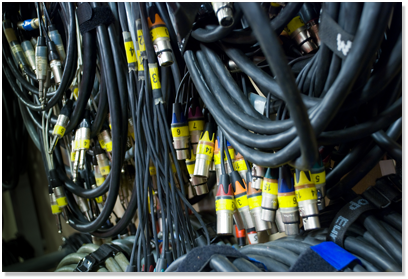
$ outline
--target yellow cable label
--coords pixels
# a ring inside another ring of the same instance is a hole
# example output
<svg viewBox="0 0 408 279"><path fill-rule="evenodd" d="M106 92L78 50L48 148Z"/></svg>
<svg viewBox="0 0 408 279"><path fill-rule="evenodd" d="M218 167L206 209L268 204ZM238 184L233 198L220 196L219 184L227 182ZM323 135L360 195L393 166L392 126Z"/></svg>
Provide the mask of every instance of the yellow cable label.
<svg viewBox="0 0 408 279"><path fill-rule="evenodd" d="M204 144L199 144L197 148L197 154L203 154L207 155L211 157L213 156L214 147Z"/></svg>
<svg viewBox="0 0 408 279"><path fill-rule="evenodd" d="M75 152L71 152L71 162L74 162L75 160L76 152L74 151Z"/></svg>
<svg viewBox="0 0 408 279"><path fill-rule="evenodd" d="M200 130L201 132L204 128L204 121L202 120L196 120L194 121L189 121L188 124L189 129L190 133L192 131Z"/></svg>
<svg viewBox="0 0 408 279"><path fill-rule="evenodd" d="M219 165L221 162L221 155L219 152L218 154L214 154L214 161L215 165ZM235 155L234 149L229 149L228 151L230 155L232 161L233 159L234 161ZM224 153L224 161L227 161L227 156L225 150ZM234 166L234 163L233 164Z"/></svg>
<svg viewBox="0 0 408 279"><path fill-rule="evenodd" d="M105 180L105 178L103 177L95 177L96 183L97 187L98 186L102 185Z"/></svg>
<svg viewBox="0 0 408 279"><path fill-rule="evenodd" d="M233 148L229 148L228 151L230 155L231 160L234 160L235 158L235 150ZM227 160L226 156L224 159L225 160Z"/></svg>
<svg viewBox="0 0 408 279"><path fill-rule="evenodd" d="M315 184L322 184L326 182L326 174L324 170L323 172L315 174L311 174L312 178L312 180L314 183Z"/></svg>
<svg viewBox="0 0 408 279"><path fill-rule="evenodd" d="M242 208L246 206L248 206L248 202L247 195L244 195L238 198L235 198L235 202L236 206L238 209Z"/></svg>
<svg viewBox="0 0 408 279"><path fill-rule="evenodd" d="M249 209L251 210L258 207L261 207L262 203L262 197L261 192L259 195L252 197L248 198Z"/></svg>
<svg viewBox="0 0 408 279"><path fill-rule="evenodd" d="M174 163L172 163L171 168L172 168L172 172L174 173L178 172L177 171L176 167Z"/></svg>
<svg viewBox="0 0 408 279"><path fill-rule="evenodd" d="M264 178L263 183L262 192L265 193L276 195L278 194L278 183L274 182L272 182L266 181Z"/></svg>
<svg viewBox="0 0 408 279"><path fill-rule="evenodd" d="M163 26L159 26L161 27L157 27L151 30L150 32L152 39L153 42L157 39L161 37L165 37L169 38L169 34L167 28Z"/></svg>
<svg viewBox="0 0 408 279"><path fill-rule="evenodd" d="M137 50L136 54L137 53L138 69L138 71L144 71L144 67L141 59L140 50Z"/></svg>
<svg viewBox="0 0 408 279"><path fill-rule="evenodd" d="M189 130L188 126L182 126L178 127L175 127L171 128L171 130L173 138L189 136Z"/></svg>
<svg viewBox="0 0 408 279"><path fill-rule="evenodd" d="M137 34L138 40L139 50L142 52L146 50L143 36L143 31L141 30L137 30Z"/></svg>
<svg viewBox="0 0 408 279"><path fill-rule="evenodd" d="M150 166L152 167L149 167L149 171L151 177L152 176L156 175L156 168L154 166Z"/></svg>
<svg viewBox="0 0 408 279"><path fill-rule="evenodd" d="M59 197L61 198L57 198L56 201L59 207L63 207L67 205L67 198L65 197Z"/></svg>
<svg viewBox="0 0 408 279"><path fill-rule="evenodd" d="M89 149L90 145L90 140L79 140L78 149Z"/></svg>
<svg viewBox="0 0 408 279"><path fill-rule="evenodd" d="M65 133L66 129L63 126L57 125L54 126L53 134L56 135L60 135L58 136L63 137Z"/></svg>
<svg viewBox="0 0 408 279"><path fill-rule="evenodd" d="M215 154L214 152L214 161L215 165L217 165L221 164L221 157L220 153Z"/></svg>
<svg viewBox="0 0 408 279"><path fill-rule="evenodd" d="M245 160L238 160L233 163L234 170L237 171L247 170L247 166L246 165Z"/></svg>
<svg viewBox="0 0 408 279"><path fill-rule="evenodd" d="M51 205L52 214L56 214L61 213L61 210L58 204L53 205L55 204Z"/></svg>
<svg viewBox="0 0 408 279"><path fill-rule="evenodd" d="M188 164L186 163L187 168L188 172L190 175L194 175L195 162L192 164Z"/></svg>
<svg viewBox="0 0 408 279"><path fill-rule="evenodd" d="M313 200L317 199L317 191L315 187L314 186L312 187L304 188L297 190L295 186L295 189L297 202L299 202L307 200Z"/></svg>
<svg viewBox="0 0 408 279"><path fill-rule="evenodd" d="M103 175L108 175L110 171L110 166L108 165L109 166L100 167L100 173Z"/></svg>
<svg viewBox="0 0 408 279"><path fill-rule="evenodd" d="M74 95L73 93L75 100L78 98L79 90L77 87L74 89Z"/></svg>
<svg viewBox="0 0 408 279"><path fill-rule="evenodd" d="M102 149L106 149L106 145L103 139L100 139L99 142Z"/></svg>
<svg viewBox="0 0 408 279"><path fill-rule="evenodd" d="M233 199L226 199L220 198L215 200L216 211L226 210L233 211L234 209L234 203Z"/></svg>
<svg viewBox="0 0 408 279"><path fill-rule="evenodd" d="M127 60L128 64L134 63L137 62L136 52L134 46L133 41L129 41L124 43L125 47Z"/></svg>
<svg viewBox="0 0 408 279"><path fill-rule="evenodd" d="M285 29L288 34L290 35L296 30L301 27L305 25L300 16L296 16L289 22Z"/></svg>
<svg viewBox="0 0 408 279"><path fill-rule="evenodd" d="M111 142L105 143L105 148L107 152L111 152L112 150L112 140Z"/></svg>
<svg viewBox="0 0 408 279"><path fill-rule="evenodd" d="M296 198L296 195L290 195L286 196L278 196L278 201L280 209L281 208L287 208L296 207L298 206Z"/></svg>
<svg viewBox="0 0 408 279"><path fill-rule="evenodd" d="M97 197L95 199L97 203L103 203L103 197L101 196Z"/></svg>
<svg viewBox="0 0 408 279"><path fill-rule="evenodd" d="M159 79L158 68L157 66L153 67L149 67L149 72L151 81L152 89L161 89L161 84Z"/></svg>

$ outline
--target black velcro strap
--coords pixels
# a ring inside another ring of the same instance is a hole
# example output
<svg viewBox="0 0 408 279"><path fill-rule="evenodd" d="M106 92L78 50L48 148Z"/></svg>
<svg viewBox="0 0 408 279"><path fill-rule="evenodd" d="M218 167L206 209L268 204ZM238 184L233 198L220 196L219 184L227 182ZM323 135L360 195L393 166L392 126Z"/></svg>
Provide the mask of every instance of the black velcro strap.
<svg viewBox="0 0 408 279"><path fill-rule="evenodd" d="M327 240L333 242L342 247L344 247L343 244L346 232L351 225L353 223L357 220L362 213L375 209L375 207L366 199L360 196L358 196L348 203L337 213L330 226L328 235L327 236Z"/></svg>
<svg viewBox="0 0 408 279"><path fill-rule="evenodd" d="M323 11L321 17L319 27L319 35L321 42L325 44L331 50L341 58L345 59L351 48L354 36L348 33L341 28L331 17L328 13Z"/></svg>
<svg viewBox="0 0 408 279"><path fill-rule="evenodd" d="M385 208L389 206L393 203L399 202L402 198L402 194L399 188L394 186L394 184L388 175L377 180L375 185L368 188L363 194L366 199L378 208Z"/></svg>
<svg viewBox="0 0 408 279"><path fill-rule="evenodd" d="M79 25L80 31L82 35L87 32L92 30L98 26L104 24L108 25L115 20L114 19L111 9L107 6L103 6L94 8L91 7L90 4L86 2L78 6L77 11L76 9Z"/></svg>
<svg viewBox="0 0 408 279"><path fill-rule="evenodd" d="M95 271L96 268L108 258L121 251L114 245L103 244L94 252L88 255L79 262L75 270L73 271L78 272L88 272Z"/></svg>
<svg viewBox="0 0 408 279"><path fill-rule="evenodd" d="M250 261L252 260L237 250L230 246L224 245L207 245L209 246L199 247L193 248L188 254L186 258L181 262L176 272L200 272L209 262L213 256L217 254L225 256L229 258L243 258ZM259 268L263 268L263 263L251 262Z"/></svg>

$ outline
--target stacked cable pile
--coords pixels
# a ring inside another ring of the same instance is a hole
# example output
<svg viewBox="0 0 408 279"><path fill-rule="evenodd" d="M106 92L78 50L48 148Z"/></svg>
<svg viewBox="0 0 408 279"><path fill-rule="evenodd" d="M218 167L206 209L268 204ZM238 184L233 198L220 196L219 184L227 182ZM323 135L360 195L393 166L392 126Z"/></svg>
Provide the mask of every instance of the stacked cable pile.
<svg viewBox="0 0 408 279"><path fill-rule="evenodd" d="M134 236L126 267L121 265L121 271L164 271L174 261L179 262L194 248L211 244L213 235L231 236L234 228L242 245L255 244L241 249L245 253L259 247L258 233L284 232L289 236L308 236L319 230L328 200L350 201L356 194L351 190L385 155L401 165L402 149L398 142L402 131L402 61L401 5L392 3L205 3L201 5L177 3L36 3L6 4L3 25L3 72L7 81L3 95L7 123L6 140L13 141L20 136L21 126L14 135L11 120L16 111L17 100L26 130L41 153L47 178L51 210L61 233L61 217L78 232L91 233L93 242L99 245L117 237ZM18 172L13 172L3 182L3 188L12 188L17 182ZM192 204L210 202L210 208L198 213ZM380 242L371 231L371 222L367 229L386 251L396 243ZM216 217L216 226L210 229L204 221ZM292 261L285 261L277 270L290 269ZM8 157L20 155L13 144ZM240 260L233 266L250 266ZM262 255L276 260L272 255Z"/></svg>
<svg viewBox="0 0 408 279"><path fill-rule="evenodd" d="M353 224L349 229L346 234L343 248L358 260L351 263L339 271L350 272L402 272L402 216L394 211L393 213L381 214L381 217L372 215ZM285 236L273 241L261 244L250 245L240 248L235 244L232 246L250 259L238 258L228 258L223 255L215 254L201 272L283 272L294 271L298 272L305 271L329 271L322 269L322 266L318 266L310 258L302 261L309 261L301 264L309 265L309 269L297 269L302 257L314 246L325 243L329 232L329 228L323 228L296 236ZM169 266L166 272L176 272L183 260L190 255L187 254ZM253 264L258 262L263 264L263 268ZM232 244L220 242L216 245L230 245ZM331 257L336 258L333 253Z"/></svg>

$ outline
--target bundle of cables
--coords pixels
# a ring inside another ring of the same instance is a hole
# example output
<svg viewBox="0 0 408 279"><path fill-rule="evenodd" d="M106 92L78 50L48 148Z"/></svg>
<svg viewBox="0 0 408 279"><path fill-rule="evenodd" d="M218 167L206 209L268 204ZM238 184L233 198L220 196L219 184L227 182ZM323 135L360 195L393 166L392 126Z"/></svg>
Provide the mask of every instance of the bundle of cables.
<svg viewBox="0 0 408 279"><path fill-rule="evenodd" d="M18 104L26 130L42 155L47 176L51 209L61 233L61 215L74 230L92 235L92 242L108 255L124 253L126 257L115 264L113 256L105 268L110 271L157 271L172 270L199 247L210 247L221 236L233 239L235 221L236 236L243 235L241 254L268 258L272 271L288 271L305 246L289 249L288 240L301 242L324 226L323 216L336 214L326 206L330 203L344 204L356 198L352 188L386 155L399 165L403 162L400 140L402 128L401 68L402 62L401 3L203 3L199 5L188 3L35 3L12 4L4 5L3 38L3 72ZM59 271L96 271L97 267L88 269L81 253L103 253L93 246L60 264ZM258 253L252 247L263 247L259 238L263 234L273 234L284 231L288 238L268 243L275 254ZM112 239L129 237L133 240L123 249L104 247ZM249 259L238 258L230 265L231 271L250 269ZM283 261L276 253L281 248L291 251ZM220 271L220 264L211 260L209 270ZM367 226L368 231L389 254L390 247L379 241ZM14 187L16 174L2 186ZM375 266L379 270L399 270L394 267ZM3 91L3 102L10 102L11 98ZM210 210L201 210L206 201L211 204ZM361 265L355 265L351 270L362 271Z"/></svg>

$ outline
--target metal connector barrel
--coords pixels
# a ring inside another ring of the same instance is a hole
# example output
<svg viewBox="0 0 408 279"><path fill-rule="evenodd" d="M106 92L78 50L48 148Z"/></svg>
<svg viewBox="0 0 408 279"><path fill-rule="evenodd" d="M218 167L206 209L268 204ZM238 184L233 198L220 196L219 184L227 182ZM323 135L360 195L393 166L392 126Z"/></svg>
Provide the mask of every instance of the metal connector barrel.
<svg viewBox="0 0 408 279"><path fill-rule="evenodd" d="M248 203L251 214L255 223L255 227L257 232L270 230L272 228L271 227L270 223L262 219L261 212L262 214L262 206L261 208L262 200L262 192L261 190L257 190L251 187L248 187L247 192Z"/></svg>
<svg viewBox="0 0 408 279"><path fill-rule="evenodd" d="M278 210L278 199L277 201L278 193L278 178L277 169L268 168L268 169L263 180L262 195L262 209L261 218L266 221L274 222L277 208Z"/></svg>
<svg viewBox="0 0 408 279"><path fill-rule="evenodd" d="M211 2L213 7L214 13L216 14L219 24L224 27L228 27L232 25L234 23L233 10L233 6L231 2Z"/></svg>
<svg viewBox="0 0 408 279"><path fill-rule="evenodd" d="M320 223L318 215L319 211L317 205L317 191L312 179L311 175L309 171L302 171L297 169L294 175L295 185L296 198L298 203L299 209L299 213L302 218L305 231L306 230L310 230L320 228Z"/></svg>

